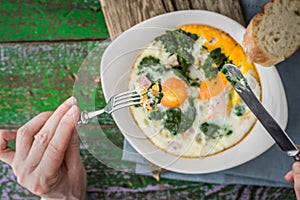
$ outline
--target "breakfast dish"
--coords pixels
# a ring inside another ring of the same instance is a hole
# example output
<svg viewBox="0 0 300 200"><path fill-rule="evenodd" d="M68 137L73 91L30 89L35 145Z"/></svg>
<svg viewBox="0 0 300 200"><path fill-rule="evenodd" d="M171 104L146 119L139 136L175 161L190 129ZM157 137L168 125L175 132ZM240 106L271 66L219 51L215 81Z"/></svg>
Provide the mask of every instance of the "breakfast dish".
<svg viewBox="0 0 300 200"><path fill-rule="evenodd" d="M211 156L233 147L246 137L256 122L256 119L234 90L223 74L218 70L226 63L232 63L240 68L257 97L261 98L261 86L260 79L254 64L248 61L242 47L228 34L216 28L207 25L197 24L180 25L176 30L170 30L156 37L138 56L131 70L129 81L129 90L134 89L141 93L144 103L139 106L129 108L138 125L150 142L158 148L172 155L189 158Z"/></svg>
<svg viewBox="0 0 300 200"><path fill-rule="evenodd" d="M101 77L101 83L106 101L108 101L110 97L121 92L129 90L129 81L134 64L144 48L148 45L157 37L163 34L167 30L173 30L185 24L203 24L212 26L227 33L237 42L241 44L245 32L245 28L233 20L223 15L207 11L199 10L190 10L173 12L154 17L138 24L123 33L117 38L112 41L105 51L102 57L100 69ZM235 145L228 149L210 156L202 157L189 157L177 156L160 149L156 146L147 138L142 129L137 125L136 121L129 108L124 108L112 114L117 125L127 141L137 152L150 162L167 170L183 173L192 174L201 174L215 172L238 166L257 157L274 145L274 141L259 122L256 122L249 133ZM286 127L288 119L288 115L287 102L284 88L280 77L277 70L274 66L267 68L256 65L260 81L261 91L261 102L268 110L273 117L278 121L282 128Z"/></svg>

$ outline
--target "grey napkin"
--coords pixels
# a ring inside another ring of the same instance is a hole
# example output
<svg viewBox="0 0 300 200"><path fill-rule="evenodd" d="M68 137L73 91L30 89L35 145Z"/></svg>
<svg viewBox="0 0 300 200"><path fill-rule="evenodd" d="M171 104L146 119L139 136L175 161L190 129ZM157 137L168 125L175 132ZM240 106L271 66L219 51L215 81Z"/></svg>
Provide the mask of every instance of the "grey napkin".
<svg viewBox="0 0 300 200"><path fill-rule="evenodd" d="M183 174L169 171L161 174L161 178L166 178L191 181L225 184L242 184L268 186L283 187L292 187L293 185L285 181L284 178L285 173L289 171L293 162L293 159L289 157L276 146L275 144L273 147L258 157L242 165L226 170L208 174L201 174L195 175ZM300 49L293 56L276 66L277 69L281 77L286 93L288 104L288 124L286 130L289 135L296 143L300 144L300 65ZM141 173L145 175L151 175L147 161L133 149L127 141L124 141L124 147L123 160L134 162L136 163L136 173ZM256 13L260 12L261 7L267 0L242 0L241 3L247 24L250 20Z"/></svg>

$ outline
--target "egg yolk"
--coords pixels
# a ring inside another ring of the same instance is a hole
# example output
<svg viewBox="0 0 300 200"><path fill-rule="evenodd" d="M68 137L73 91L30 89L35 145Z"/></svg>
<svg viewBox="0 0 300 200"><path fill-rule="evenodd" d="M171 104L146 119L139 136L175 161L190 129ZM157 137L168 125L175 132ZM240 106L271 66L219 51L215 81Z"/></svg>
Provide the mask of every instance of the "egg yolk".
<svg viewBox="0 0 300 200"><path fill-rule="evenodd" d="M204 101L209 99L212 97L219 95L229 84L229 83L223 73L218 73L215 79L205 81L201 82L200 86L200 90L198 98L199 100Z"/></svg>
<svg viewBox="0 0 300 200"><path fill-rule="evenodd" d="M237 42L227 34L226 33L222 31L206 25L193 24L191 25L186 25L179 27L185 31L196 34L205 38L206 41L204 45L207 49L209 51L213 50L217 48L221 47L223 52L227 55L229 55L233 48L234 49L236 45L237 47Z"/></svg>
<svg viewBox="0 0 300 200"><path fill-rule="evenodd" d="M182 80L174 77L167 79L162 85L163 99L162 97L161 103L163 106L171 108L181 106L185 100L186 100L188 95L187 92L188 87L186 83Z"/></svg>

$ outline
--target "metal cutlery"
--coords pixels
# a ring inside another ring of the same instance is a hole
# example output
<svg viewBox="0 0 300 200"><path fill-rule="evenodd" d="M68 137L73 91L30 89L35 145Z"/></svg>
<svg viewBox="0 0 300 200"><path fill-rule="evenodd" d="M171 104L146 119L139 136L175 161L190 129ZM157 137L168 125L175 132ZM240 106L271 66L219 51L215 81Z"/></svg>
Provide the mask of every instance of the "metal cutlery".
<svg viewBox="0 0 300 200"><path fill-rule="evenodd" d="M294 142L290 138L287 133L283 130L273 117L267 111L257 98L249 86L245 78L240 71L235 65L231 64L226 64L219 70L226 75L227 80L231 82L232 86L252 112L257 118L272 137L280 148L288 154L286 155L293 157L296 161L300 161L300 153Z"/></svg>
<svg viewBox="0 0 300 200"><path fill-rule="evenodd" d="M103 109L89 112L85 110L81 112L80 118L78 122L78 126L80 124L86 124L90 121L88 120L104 113L106 113L110 114L120 109L131 106L142 104L141 99L140 101L141 96L134 90L133 91L129 91L123 92L119 94L115 95L111 97L106 105Z"/></svg>

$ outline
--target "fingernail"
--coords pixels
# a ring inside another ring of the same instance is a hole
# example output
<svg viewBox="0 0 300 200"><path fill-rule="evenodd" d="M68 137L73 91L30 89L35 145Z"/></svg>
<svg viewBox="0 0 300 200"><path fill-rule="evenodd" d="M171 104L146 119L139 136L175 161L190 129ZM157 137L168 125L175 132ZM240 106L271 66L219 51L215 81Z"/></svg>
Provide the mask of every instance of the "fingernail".
<svg viewBox="0 0 300 200"><path fill-rule="evenodd" d="M72 96L64 102L68 105L77 105L77 99L73 96Z"/></svg>

